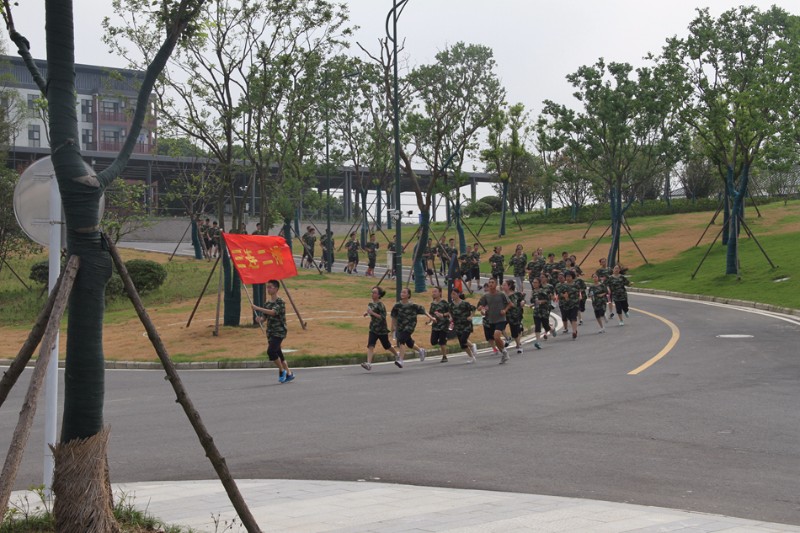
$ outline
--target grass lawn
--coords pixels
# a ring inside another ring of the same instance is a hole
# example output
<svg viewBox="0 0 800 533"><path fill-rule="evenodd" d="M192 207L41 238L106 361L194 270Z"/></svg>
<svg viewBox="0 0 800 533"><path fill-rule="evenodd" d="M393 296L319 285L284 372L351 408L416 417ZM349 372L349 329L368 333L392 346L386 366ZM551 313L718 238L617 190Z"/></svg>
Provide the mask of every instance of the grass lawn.
<svg viewBox="0 0 800 533"><path fill-rule="evenodd" d="M629 220L636 242L648 259L647 265L628 236L622 239L621 262L629 267L634 286L757 301L787 307L800 308L800 268L796 259L800 234L800 201L777 203L761 206L761 219L748 207L746 219L777 268L771 268L752 239L741 238L741 278L725 275L725 249L718 242L695 278L690 278L720 226L717 220L698 247L693 247L710 220L711 212L635 218ZM219 336L213 334L216 315L217 276L216 272L190 328L185 325L213 264L179 256L167 264L167 255L124 250L120 250L124 259L145 258L163 263L169 274L163 287L142 297L171 355L177 361L234 361L264 359L265 347L263 332L251 325L249 303L243 294L240 325L249 327L221 327ZM368 320L362 316L372 287L379 279L343 275L340 271L320 276L315 270L301 270L298 277L285 281L308 327L303 330L286 297L289 334L284 344L292 360L313 362L325 358L364 360ZM498 238L499 217L493 215L481 231L480 240L489 251L481 256L487 260L493 247L501 244L507 261L517 244L522 244L528 256L538 246L559 256L564 249L576 255L587 273L593 272L599 258L606 255L610 237L600 238L608 222L601 221L589 228L588 224L530 225L520 231L512 217L507 225L508 235ZM14 358L46 298L39 286L27 291L6 267L0 270L0 333L5 341L0 347L0 358ZM156 357L127 297L108 302L104 330L105 353L108 359L156 362ZM42 256L9 262L26 281L32 263L47 257ZM383 281L387 293L384 302L389 310L395 301L395 280ZM413 300L427 307L430 301L429 294L417 294ZM426 339L429 329L420 321L418 339ZM441 237L446 224L435 223L432 232ZM466 220L476 234L483 220ZM402 228L406 239L413 235L413 225ZM455 237L455 228L448 228L445 237ZM468 243L475 242L467 230ZM381 249L379 263L386 257ZM528 311L525 325L532 319ZM408 266L410 250L405 259Z"/></svg>

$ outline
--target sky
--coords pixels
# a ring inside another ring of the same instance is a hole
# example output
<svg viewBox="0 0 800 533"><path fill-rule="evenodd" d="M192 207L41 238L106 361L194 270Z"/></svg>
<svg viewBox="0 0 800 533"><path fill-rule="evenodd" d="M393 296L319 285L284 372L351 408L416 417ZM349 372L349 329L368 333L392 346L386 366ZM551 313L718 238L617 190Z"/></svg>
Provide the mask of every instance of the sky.
<svg viewBox="0 0 800 533"><path fill-rule="evenodd" d="M592 64L602 57L607 61L628 62L635 67L644 64L643 57L651 52L657 55L668 37L683 36L697 9L707 7L714 16L742 4L755 5L764 10L774 3L790 11L800 12L798 1L789 1L669 0L409 0L398 22L398 34L405 47L405 60L410 67L433 62L437 52L460 41L485 45L493 49L499 76L507 90L507 101L512 104L521 101L534 118L540 113L544 99L574 106L573 90L564 77L584 65ZM127 67L119 57L109 54L101 39L103 16L112 15L110 3L102 0L75 0L76 40L76 62L117 67ZM385 36L385 20L394 0L350 0L345 2L349 8L351 22L358 27L350 51L355 55L362 54L355 42L372 51L378 51L378 39ZM12 7L18 31L27 37L32 44L34 57L44 58L44 0L20 0L19 7ZM10 54L15 51L7 44Z"/></svg>

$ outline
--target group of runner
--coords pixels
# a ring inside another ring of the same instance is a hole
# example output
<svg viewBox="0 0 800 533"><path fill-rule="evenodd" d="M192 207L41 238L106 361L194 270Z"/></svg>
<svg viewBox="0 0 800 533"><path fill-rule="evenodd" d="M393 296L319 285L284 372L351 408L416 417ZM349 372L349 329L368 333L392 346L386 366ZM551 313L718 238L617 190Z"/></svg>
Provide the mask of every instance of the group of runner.
<svg viewBox="0 0 800 533"><path fill-rule="evenodd" d="M502 272L496 265L504 260L501 247L495 247L492 259L492 276L483 286L484 292L475 306L469 302L465 291L453 291L452 303L444 299L442 288L434 286L431 291L431 302L428 309L412 301L409 288L402 289L399 302L395 304L390 313L396 346L390 342L386 308L380 300L386 292L379 287L372 288L372 298L364 315L371 317L367 347L367 361L360 366L371 371L377 341L395 356L395 366L403 367L406 349L418 351L420 362L425 360L428 352L413 339L418 315L424 315L431 325L430 346L439 348L442 362L448 362L447 345L451 332L467 355L467 364L475 363L477 355L475 344L470 340L475 312L480 312L485 339L496 353L501 353L500 365L510 361L508 349L513 339L518 354L523 353L521 338L525 307L533 310L535 340L533 344L536 349L542 349L540 341L558 333L550 321L552 311L558 307L564 328L562 333L571 335L573 340L577 339L579 326L583 324L586 303L590 299L599 334L605 333L605 325L616 315L613 309L607 317L608 305L613 303L621 327L629 312L626 287L631 284L619 264L609 270L605 257L599 260L599 267L592 275L592 285L587 285L582 278L584 272L574 263L574 257L565 252L558 263L551 252L545 262L540 248L530 263L522 252L519 244L511 261L515 279L503 279ZM467 290L472 280L480 280L480 273L472 275L472 265L467 257ZM525 292L521 269L517 265L525 265L531 287L530 293Z"/></svg>
<svg viewBox="0 0 800 533"><path fill-rule="evenodd" d="M546 261L541 248L537 249L529 261L520 244L507 264L513 279L505 279L506 263L500 246L495 247L490 258L491 276L481 287L479 243L475 243L470 251L460 255L447 267L443 264L440 270L447 280L454 280L451 302L446 299L442 287L435 284L431 290L431 301L428 308L411 301L410 288L401 289L400 299L388 313L382 299L386 293L378 286L371 288L371 299L363 316L370 318L366 361L360 366L371 371L377 343L394 355L396 367L403 368L407 350L417 351L420 362L425 360L428 351L413 339L419 314L425 316L431 325L430 346L438 349L442 362L448 362L448 340L453 336L467 355L467 365L477 360L476 344L469 339L474 331L473 318L479 311L485 339L500 357L500 364L506 364L510 359L508 349L513 340L518 354L524 353L521 340L525 308L532 308L536 349L542 349L541 341L559 334L551 324L551 314L557 308L560 312L564 335L570 333L575 341L590 299L599 334L605 333L605 326L616 314L621 327L629 312L626 287L631 284L619 264L609 269L605 258L601 258L590 285L583 280L583 272L573 256L563 251L561 261L555 261L555 253L548 253ZM267 286L268 297L264 306L252 306L260 322L267 322L268 356L279 368L279 382L284 383L295 379L280 347L286 335L285 303L277 295L279 287L278 281L268 281ZM359 250L367 251L369 261L366 275L374 275L378 247L373 234L363 248L353 232L347 243L348 263L344 271L351 274L356 272ZM304 249L303 264L313 261L314 230L310 227L303 237ZM472 290L472 281L477 281L476 291L482 288L483 292L475 306L467 299ZM429 251L430 243L424 254L429 277L435 265ZM454 253L454 238L443 249ZM323 238L324 246L333 246L333 240ZM530 284L530 292L525 291L525 280ZM612 302L615 310L607 309Z"/></svg>

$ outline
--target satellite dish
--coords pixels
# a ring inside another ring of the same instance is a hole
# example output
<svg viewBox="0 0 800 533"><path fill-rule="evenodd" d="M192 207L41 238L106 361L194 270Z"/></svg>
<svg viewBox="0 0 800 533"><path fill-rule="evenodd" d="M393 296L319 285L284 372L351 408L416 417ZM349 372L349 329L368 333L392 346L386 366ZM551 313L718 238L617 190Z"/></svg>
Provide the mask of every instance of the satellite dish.
<svg viewBox="0 0 800 533"><path fill-rule="evenodd" d="M34 161L21 175L16 185L13 198L14 211L18 224L29 238L43 246L49 246L51 221L49 212L50 206L50 194L51 180L55 179L55 172L50 156ZM66 227L62 208L60 221L62 229L61 236L61 242L66 244ZM99 220L103 217L105 200L103 195L100 200L99 207ZM94 174L93 168L84 162L88 174ZM61 200L59 194L58 198L59 204Z"/></svg>

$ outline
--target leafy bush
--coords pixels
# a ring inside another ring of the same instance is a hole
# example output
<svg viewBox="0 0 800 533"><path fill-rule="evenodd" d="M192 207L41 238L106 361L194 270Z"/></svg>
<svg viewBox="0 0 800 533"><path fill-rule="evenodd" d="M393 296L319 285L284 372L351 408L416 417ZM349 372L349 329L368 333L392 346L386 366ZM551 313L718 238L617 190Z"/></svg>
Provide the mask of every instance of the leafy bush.
<svg viewBox="0 0 800 533"><path fill-rule="evenodd" d="M492 206L487 203L479 201L465 207L463 211L466 217L485 217L495 212L495 210Z"/></svg>
<svg viewBox="0 0 800 533"><path fill-rule="evenodd" d="M35 282L45 285L47 285L49 281L49 262L46 260L32 264L30 271L29 278Z"/></svg>
<svg viewBox="0 0 800 533"><path fill-rule="evenodd" d="M133 259L124 263L138 292L141 294L157 289L163 284L167 276L167 270L161 265L152 261L140 259Z"/></svg>
<svg viewBox="0 0 800 533"><path fill-rule="evenodd" d="M500 212L502 209L502 199L498 196L486 196L478 200L479 203L483 203L487 204L491 206L494 212Z"/></svg>
<svg viewBox="0 0 800 533"><path fill-rule="evenodd" d="M105 294L107 299L111 299L119 297L124 294L124 285L121 278L118 273L114 271L106 286Z"/></svg>

